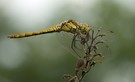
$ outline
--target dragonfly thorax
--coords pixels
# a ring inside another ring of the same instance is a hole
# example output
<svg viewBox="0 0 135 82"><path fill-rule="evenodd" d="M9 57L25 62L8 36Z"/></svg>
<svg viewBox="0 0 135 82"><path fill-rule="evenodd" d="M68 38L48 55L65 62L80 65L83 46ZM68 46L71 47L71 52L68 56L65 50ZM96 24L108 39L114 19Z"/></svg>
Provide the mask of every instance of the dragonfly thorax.
<svg viewBox="0 0 135 82"><path fill-rule="evenodd" d="M89 25L85 24L83 24L79 23L74 20L69 20L67 21L62 23L61 26L61 31L65 31L68 32L73 33L73 34L78 32L85 35L90 31L90 29Z"/></svg>
<svg viewBox="0 0 135 82"><path fill-rule="evenodd" d="M61 31L69 32L74 34L78 29L79 31L78 26L79 25L76 25L73 21L72 19L72 21L70 20L61 24Z"/></svg>

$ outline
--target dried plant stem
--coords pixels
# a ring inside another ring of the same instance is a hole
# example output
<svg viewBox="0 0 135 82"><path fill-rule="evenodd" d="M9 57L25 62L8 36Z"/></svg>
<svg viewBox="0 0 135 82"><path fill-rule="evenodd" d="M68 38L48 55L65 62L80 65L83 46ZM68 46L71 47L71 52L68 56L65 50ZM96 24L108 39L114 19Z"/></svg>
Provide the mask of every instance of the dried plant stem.
<svg viewBox="0 0 135 82"><path fill-rule="evenodd" d="M97 44L104 44L104 42L102 38L106 35L105 34L101 34L99 28L98 30L94 29L92 29L92 30L88 32L86 36L82 36L80 33L79 37L80 37L79 39L77 38L77 41L81 41L79 42L84 46L83 50L84 48L84 56L82 57L79 56L79 57L75 70L75 74L73 76L69 74L67 74L63 77L67 78L67 75L69 79L69 77L71 78L67 81L70 82L82 82L83 78L85 77L88 72L89 74L89 72L94 65L100 62L101 62L104 57L101 53L102 52L98 52L100 46ZM101 38L100 40L98 39ZM75 36L77 37L79 36ZM74 39L76 39L75 37ZM75 45L75 42L74 43Z"/></svg>

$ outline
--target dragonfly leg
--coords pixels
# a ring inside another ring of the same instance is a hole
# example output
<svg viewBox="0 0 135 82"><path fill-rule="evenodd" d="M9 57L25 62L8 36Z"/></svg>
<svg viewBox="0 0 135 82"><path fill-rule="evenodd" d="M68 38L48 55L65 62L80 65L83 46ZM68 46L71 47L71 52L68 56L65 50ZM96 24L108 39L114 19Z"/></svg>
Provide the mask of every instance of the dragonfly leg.
<svg viewBox="0 0 135 82"><path fill-rule="evenodd" d="M74 48L75 46L75 40L77 36L77 33L76 35L74 34L71 45L71 47L75 53L76 53L79 58L81 58L75 50Z"/></svg>
<svg viewBox="0 0 135 82"><path fill-rule="evenodd" d="M85 38L86 38L86 43L87 49L89 46L88 42L89 42L91 38L89 33L88 32Z"/></svg>

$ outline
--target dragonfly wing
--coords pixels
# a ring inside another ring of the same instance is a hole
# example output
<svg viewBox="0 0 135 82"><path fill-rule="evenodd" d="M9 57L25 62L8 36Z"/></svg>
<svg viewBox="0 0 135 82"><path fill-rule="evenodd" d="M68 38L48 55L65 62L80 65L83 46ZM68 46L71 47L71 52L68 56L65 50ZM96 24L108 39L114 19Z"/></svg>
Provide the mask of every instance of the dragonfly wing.
<svg viewBox="0 0 135 82"><path fill-rule="evenodd" d="M72 48L71 46L72 46L72 40L73 40L74 34L71 33L68 33L68 32L60 32L60 33L57 33L57 37L60 44L62 44L63 47L64 47L66 50L69 51L71 54L76 57L79 58L79 56L81 57L84 54L83 46L78 39L75 39L75 45L72 50ZM73 50L74 49L74 50ZM79 55L79 56L78 55Z"/></svg>
<svg viewBox="0 0 135 82"><path fill-rule="evenodd" d="M102 55L107 56L111 54L110 48L109 45L109 40L110 42L109 38L111 38L110 35L111 35L110 32L102 28L93 28L94 32L94 38L95 36L99 36L94 42L94 44L98 43L97 47L96 45L97 49L97 53L101 53ZM91 34L91 33L90 32L90 34ZM90 43L90 42L89 41L89 43Z"/></svg>

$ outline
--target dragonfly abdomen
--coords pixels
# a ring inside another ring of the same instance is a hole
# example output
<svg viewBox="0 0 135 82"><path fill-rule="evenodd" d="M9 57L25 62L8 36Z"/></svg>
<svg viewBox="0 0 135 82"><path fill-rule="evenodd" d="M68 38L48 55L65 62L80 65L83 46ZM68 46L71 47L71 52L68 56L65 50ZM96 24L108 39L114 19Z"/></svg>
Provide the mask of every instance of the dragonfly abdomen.
<svg viewBox="0 0 135 82"><path fill-rule="evenodd" d="M60 32L60 27L58 26L53 26L55 27L48 28L48 29L35 32L28 32L24 33L14 34L7 36L10 38L20 38L33 36L38 35L49 33L56 32Z"/></svg>

